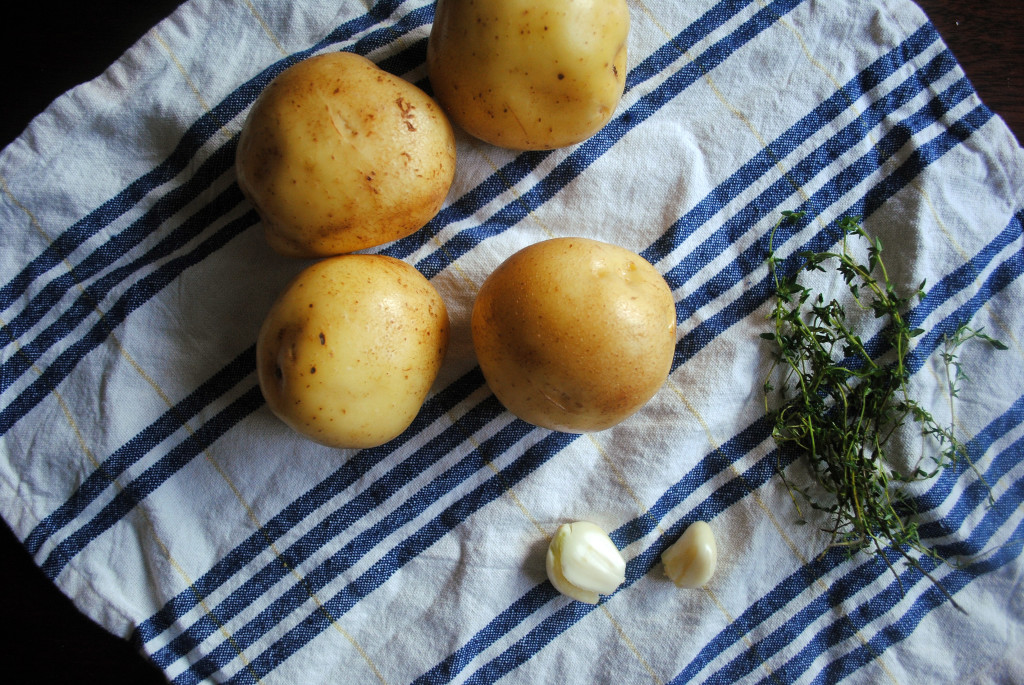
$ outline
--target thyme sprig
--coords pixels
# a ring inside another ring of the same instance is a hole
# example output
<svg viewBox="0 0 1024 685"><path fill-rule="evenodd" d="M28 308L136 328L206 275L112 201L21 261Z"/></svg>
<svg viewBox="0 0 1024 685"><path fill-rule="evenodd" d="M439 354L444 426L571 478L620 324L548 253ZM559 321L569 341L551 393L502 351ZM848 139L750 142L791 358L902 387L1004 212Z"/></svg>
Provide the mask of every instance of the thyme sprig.
<svg viewBox="0 0 1024 685"><path fill-rule="evenodd" d="M772 247L777 229L785 222L797 222L804 212L785 212L770 234L768 262L777 296L769 317L775 329L760 336L773 344L776 357L763 386L766 409L773 422L773 438L780 447L804 454L817 487L814 492L793 482L779 464L779 473L786 484L802 522L806 522L799 499L825 519L820 528L831 536L829 546L878 554L900 580L885 551L893 549L941 589L955 607L960 608L941 584L922 567L910 550L940 560L936 552L922 543L914 516L910 484L934 477L940 470L963 459L970 463L964 443L956 436L953 403L967 377L957 357L956 348L970 339L982 340L1001 350L1007 346L965 323L943 341L942 351L951 409L950 425L942 425L907 391L912 370L907 366L913 339L925 333L907 322L906 314L913 299L924 297L924 281L910 297L898 293L885 267L881 240L869 237L856 216L839 220L842 237L839 251L802 252L803 266L791 275L782 273ZM889 441L908 420L913 421L935 450L922 455L912 467L897 467L887 452ZM847 285L851 297L845 305L837 299L827 300L798 281L802 271L825 271L832 265ZM882 320L882 341L890 348L886 355L873 358L856 329L860 317L846 314L850 302L867 316ZM867 241L866 264L852 255L848 240L855 236Z"/></svg>

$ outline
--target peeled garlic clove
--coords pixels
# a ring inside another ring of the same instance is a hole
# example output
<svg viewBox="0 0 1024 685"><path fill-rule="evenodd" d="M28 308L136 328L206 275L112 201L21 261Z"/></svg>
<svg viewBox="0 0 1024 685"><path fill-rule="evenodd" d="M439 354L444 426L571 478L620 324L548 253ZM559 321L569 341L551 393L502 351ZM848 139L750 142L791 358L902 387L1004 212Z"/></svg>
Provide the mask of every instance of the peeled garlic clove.
<svg viewBox="0 0 1024 685"><path fill-rule="evenodd" d="M608 536L598 525L585 521L560 525L549 546L546 559L547 574L551 583L560 593L582 602L596 604L601 594L610 594L625 581L625 562L621 554Z"/></svg>
<svg viewBox="0 0 1024 685"><path fill-rule="evenodd" d="M697 521L689 526L677 541L661 554L666 574L678 587L691 588L701 587L709 581L715 571L717 563L717 545L710 526L702 521Z"/></svg>

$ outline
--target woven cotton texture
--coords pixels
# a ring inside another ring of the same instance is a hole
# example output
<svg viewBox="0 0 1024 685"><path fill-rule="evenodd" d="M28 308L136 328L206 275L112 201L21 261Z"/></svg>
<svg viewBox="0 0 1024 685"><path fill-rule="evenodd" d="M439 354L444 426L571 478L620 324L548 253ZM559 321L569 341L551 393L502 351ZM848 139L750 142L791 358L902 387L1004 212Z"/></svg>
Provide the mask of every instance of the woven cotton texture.
<svg viewBox="0 0 1024 685"><path fill-rule="evenodd" d="M1024 595L1021 591L1024 514L1024 278L1024 154L1003 122L985 107L924 14L908 0L632 0L626 94L609 125L584 143L550 152L517 153L487 145L457 131L458 163L454 186L439 215L417 234L372 250L404 259L427 276L445 299L453 322L450 349L436 384L411 429L385 446L360 451L323 448L294 434L266 408L256 381L254 342L263 317L284 285L307 264L277 256L266 246L258 217L236 186L233 161L240 128L255 97L273 77L298 60L337 50L354 51L428 90L424 52L435 7L421 0L310 2L191 0L150 32L100 77L62 96L0 155L0 325L0 509L48 577L88 616L137 645L175 683L513 683L1024 682ZM908 318L927 332L915 341L912 389L941 421L951 418L938 355L942 337L967 320L1008 344L1006 352L970 343L960 351L969 379L956 406L955 424L972 457L918 488L920 535L950 562L920 561L968 612L960 613L934 584L903 562L827 549L828 535L802 524L776 468L788 466L771 439L760 386L772 357L763 339L770 302L767 237L784 209L808 212L774 238L779 258L836 244L838 218L854 215L883 243L891 277L904 290L927 285ZM583 437L535 428L508 414L489 391L475 362L468 323L475 295L486 276L518 248L555 236L586 236L625 246L650 260L673 288L680 324L673 370L663 389L637 414L613 429ZM603 526L628 561L624 586L594 607L560 596L545 579L544 551L558 524L583 518ZM704 589L679 590L665 576L658 556L696 519L710 522L721 552L717 573Z"/></svg>

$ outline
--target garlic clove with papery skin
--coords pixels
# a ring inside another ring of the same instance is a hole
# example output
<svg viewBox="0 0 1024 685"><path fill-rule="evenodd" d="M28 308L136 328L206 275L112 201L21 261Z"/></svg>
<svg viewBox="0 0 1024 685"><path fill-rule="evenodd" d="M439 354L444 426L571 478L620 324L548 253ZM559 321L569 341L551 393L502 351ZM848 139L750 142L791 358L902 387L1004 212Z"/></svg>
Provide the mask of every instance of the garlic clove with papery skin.
<svg viewBox="0 0 1024 685"><path fill-rule="evenodd" d="M601 595L611 594L625 581L625 562L621 554L607 534L597 525L585 520L561 525L550 542L546 559L546 567L548 578L557 591L573 599L590 604L598 604Z"/></svg>
<svg viewBox="0 0 1024 685"><path fill-rule="evenodd" d="M712 530L706 522L698 521L690 525L675 543L665 550L661 557L666 574L678 587L689 588L697 588L706 584L714 574L717 564L717 545Z"/></svg>

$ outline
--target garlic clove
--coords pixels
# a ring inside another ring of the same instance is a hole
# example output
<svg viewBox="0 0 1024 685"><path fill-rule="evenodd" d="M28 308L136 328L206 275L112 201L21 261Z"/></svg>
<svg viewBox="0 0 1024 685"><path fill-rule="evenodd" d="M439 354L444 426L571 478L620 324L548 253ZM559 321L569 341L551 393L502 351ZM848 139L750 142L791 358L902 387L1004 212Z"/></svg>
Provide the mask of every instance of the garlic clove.
<svg viewBox="0 0 1024 685"><path fill-rule="evenodd" d="M666 575L679 587L688 588L696 588L705 585L714 574L717 564L717 544L710 526L706 522L698 521L690 525L675 543L665 550L661 558L664 565Z"/></svg>
<svg viewBox="0 0 1024 685"><path fill-rule="evenodd" d="M585 521L560 525L549 545L546 560L547 575L551 583L560 593L582 602L593 604L599 603L599 595L613 593L625 579L625 562L621 554L609 537L598 525Z"/></svg>

